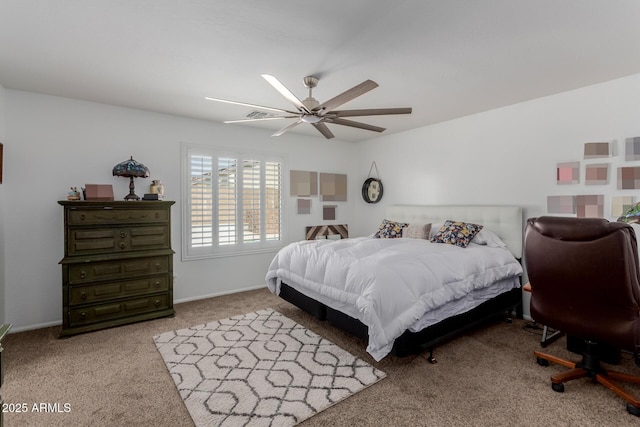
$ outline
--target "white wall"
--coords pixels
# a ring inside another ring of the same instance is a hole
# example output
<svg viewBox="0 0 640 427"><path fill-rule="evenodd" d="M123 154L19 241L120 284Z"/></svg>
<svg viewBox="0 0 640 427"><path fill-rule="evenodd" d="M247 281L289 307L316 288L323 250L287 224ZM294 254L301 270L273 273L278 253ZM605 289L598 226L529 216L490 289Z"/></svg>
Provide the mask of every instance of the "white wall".
<svg viewBox="0 0 640 427"><path fill-rule="evenodd" d="M264 274L274 254L252 255L183 262L181 258L181 240L180 147L182 142L198 144L274 151L285 155L288 168L336 173L349 173L355 160L355 144L287 134L277 138L270 137L268 132L244 126L221 124L19 91L5 90L6 109L5 180L8 184L3 186L7 209L4 213L5 239L6 320L14 324L14 330L60 323L62 318L61 269L58 263L63 257L63 223L62 208L56 201L64 199L71 186L81 187L87 184L113 184L116 199L122 199L128 192L128 180L111 176L112 167L130 156L146 165L151 170L151 178L135 180L137 195L147 192L151 179L161 179L165 186L165 199L177 201L172 210L172 242L176 255L174 259L175 284L173 293L177 302L264 285ZM295 199L286 196L285 219L289 230L288 241L304 239L304 226L324 223L317 199L313 200L313 215L297 215ZM328 223L351 223L353 202L338 203L337 219ZM350 196L359 191L357 180L349 180ZM288 184L288 169L284 180Z"/></svg>
<svg viewBox="0 0 640 427"><path fill-rule="evenodd" d="M214 123L5 89L5 183L0 186L0 240L4 226L5 320L14 324L16 330L61 322L61 274L58 262L63 256L62 208L55 202L65 197L69 187L93 183L113 183L117 198L128 193L127 180L110 176L112 166L132 155L151 169L152 177L135 181L140 195L153 178L163 179L167 198L178 201L173 210L173 246L175 250L175 300L180 301L261 286L271 254L182 262L180 247L180 142L270 150L286 154L289 168L348 174L349 202L338 203L338 218L328 223L348 223L353 236L370 234L378 227L386 204L406 203L425 204L514 204L524 206L525 218L546 213L546 196L565 194L605 194L605 215L610 216L610 195L633 195L640 201L640 191L615 190L615 167L623 163L623 144L626 137L640 136L640 74L398 134L385 136L354 144L292 135L272 138L263 130ZM555 181L556 163L581 160L585 142L616 140L617 156L613 158L609 186L558 186ZM319 201L313 198L313 215L296 215L295 198L286 197L286 223L293 233L287 236L288 241L303 239L306 225L323 224ZM372 161L376 161L385 189L384 199L377 205L366 204L360 197L360 186L366 178Z"/></svg>
<svg viewBox="0 0 640 427"><path fill-rule="evenodd" d="M384 206L388 204L510 204L524 206L524 218L546 214L546 199L548 195L605 194L605 216L611 219L611 195L633 195L640 202L640 190L616 190L616 167L623 164L640 166L640 162L624 162L624 138L640 136L640 74L498 109L410 131L359 143L360 162L359 171L367 171L372 161L376 161L384 187L384 197L377 206L360 202L355 205L355 217L361 219L353 228L354 233L362 235L374 232L384 215ZM589 163L611 163L609 184L601 186L584 185L584 162ZM583 160L584 143L610 141L616 140L617 156L609 159ZM580 184L569 186L556 184L557 162L581 161ZM367 177L365 172L358 178L361 182Z"/></svg>

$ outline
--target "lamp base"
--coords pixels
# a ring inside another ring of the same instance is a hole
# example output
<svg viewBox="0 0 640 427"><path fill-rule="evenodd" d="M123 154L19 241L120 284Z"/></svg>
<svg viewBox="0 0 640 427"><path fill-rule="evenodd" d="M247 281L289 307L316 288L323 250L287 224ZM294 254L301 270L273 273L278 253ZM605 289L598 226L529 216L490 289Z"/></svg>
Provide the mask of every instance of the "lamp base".
<svg viewBox="0 0 640 427"><path fill-rule="evenodd" d="M140 197L135 194L134 189L134 178L132 175L130 178L129 191L129 195L125 196L124 200L129 201L135 201L140 200Z"/></svg>

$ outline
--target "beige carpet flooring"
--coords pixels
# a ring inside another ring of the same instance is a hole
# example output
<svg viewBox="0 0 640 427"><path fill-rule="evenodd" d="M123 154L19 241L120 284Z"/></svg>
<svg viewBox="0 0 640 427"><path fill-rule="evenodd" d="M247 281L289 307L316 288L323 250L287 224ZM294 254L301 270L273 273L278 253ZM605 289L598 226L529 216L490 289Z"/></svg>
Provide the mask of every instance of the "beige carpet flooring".
<svg viewBox="0 0 640 427"><path fill-rule="evenodd" d="M386 372L387 378L304 422L303 426L591 426L639 426L640 420L626 413L625 403L609 390L588 380L567 383L564 394L551 391L549 376L564 369L554 365L544 368L537 365L532 352L539 347L539 336L524 329L525 321L495 323L442 345L436 351L437 364L429 364L425 354L404 358L390 356L377 363L366 354L364 343L322 322L318 321L263 289L176 305L177 317L154 320L58 340L59 327L10 334L4 341L5 381L2 393L6 408L27 408L26 413L5 412L5 426L194 426L152 338L155 334L271 307ZM565 350L565 340L561 339L547 348L548 353L576 358ZM640 374L630 355L626 354L618 369ZM33 406L47 408L55 412L35 412ZM629 390L640 393L640 388L629 386Z"/></svg>

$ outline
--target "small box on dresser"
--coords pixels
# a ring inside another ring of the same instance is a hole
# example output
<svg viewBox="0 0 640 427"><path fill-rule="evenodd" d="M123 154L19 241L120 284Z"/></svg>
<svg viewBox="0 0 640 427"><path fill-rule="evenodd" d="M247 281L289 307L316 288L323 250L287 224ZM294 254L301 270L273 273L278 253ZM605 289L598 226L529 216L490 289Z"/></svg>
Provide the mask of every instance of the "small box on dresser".
<svg viewBox="0 0 640 427"><path fill-rule="evenodd" d="M174 201L58 201L64 208L64 257L60 262L62 269L63 325L60 337L136 322L174 315L173 302L173 251L171 247L171 207Z"/></svg>

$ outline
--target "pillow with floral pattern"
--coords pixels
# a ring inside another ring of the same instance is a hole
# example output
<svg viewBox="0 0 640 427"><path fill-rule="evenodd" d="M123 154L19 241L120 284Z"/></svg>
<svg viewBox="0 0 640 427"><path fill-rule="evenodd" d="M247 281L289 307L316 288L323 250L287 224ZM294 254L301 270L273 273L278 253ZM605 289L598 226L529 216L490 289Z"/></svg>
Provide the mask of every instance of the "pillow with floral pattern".
<svg viewBox="0 0 640 427"><path fill-rule="evenodd" d="M402 238L402 230L409 224L384 219L379 227L378 231L374 234L374 238Z"/></svg>
<svg viewBox="0 0 640 427"><path fill-rule="evenodd" d="M474 237L483 227L482 225L459 221L447 220L436 234L431 238L431 242L436 243L440 243L451 244L462 248L466 248Z"/></svg>

